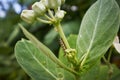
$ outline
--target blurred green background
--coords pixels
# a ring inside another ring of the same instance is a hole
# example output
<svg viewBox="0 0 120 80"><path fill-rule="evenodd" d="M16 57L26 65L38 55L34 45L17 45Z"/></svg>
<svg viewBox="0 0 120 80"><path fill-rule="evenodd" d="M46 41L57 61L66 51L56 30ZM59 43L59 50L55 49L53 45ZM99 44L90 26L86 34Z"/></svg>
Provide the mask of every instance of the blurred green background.
<svg viewBox="0 0 120 80"><path fill-rule="evenodd" d="M28 24L24 22L20 19L20 14L23 9L31 9L31 5L36 1L40 1L38 0L0 0L0 80L31 80L28 75L24 72L18 64L15 58L14 51L14 47L16 42L22 38L25 38L23 34L20 29L19 30L18 23L19 23L23 24L27 29L29 31L33 34L42 42L50 48L55 54L57 57L60 45L59 42L59 36L57 36L57 34L54 30L52 26L36 22L33 24ZM81 21L84 15L87 10L96 0L66 0L66 2L63 6L62 4L62 9L66 10L67 12L67 13L63 21L62 22L63 29L65 33L66 36L68 36L71 34L78 34L79 29ZM120 66L120 54L119 56L115 50L114 53L112 56L111 62L116 64L119 68ZM117 0L119 4L120 4L120 0ZM118 35L120 35L119 32ZM112 12L111 13L112 15Z"/></svg>

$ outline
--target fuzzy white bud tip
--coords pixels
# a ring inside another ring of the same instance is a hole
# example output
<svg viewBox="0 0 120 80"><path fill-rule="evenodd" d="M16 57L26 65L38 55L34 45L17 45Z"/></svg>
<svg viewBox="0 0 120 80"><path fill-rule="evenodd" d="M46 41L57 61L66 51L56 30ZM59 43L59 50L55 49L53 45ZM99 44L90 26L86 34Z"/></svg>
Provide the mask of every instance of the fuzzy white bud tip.
<svg viewBox="0 0 120 80"><path fill-rule="evenodd" d="M56 12L55 16L58 20L62 20L66 13L64 10L60 10Z"/></svg>
<svg viewBox="0 0 120 80"><path fill-rule="evenodd" d="M44 4L40 1L41 2L35 2L32 6L33 11L38 15L42 15L46 12L46 8Z"/></svg>
<svg viewBox="0 0 120 80"><path fill-rule="evenodd" d="M21 14L21 18L26 22L28 23L32 23L35 19L35 14L33 10L23 10Z"/></svg>

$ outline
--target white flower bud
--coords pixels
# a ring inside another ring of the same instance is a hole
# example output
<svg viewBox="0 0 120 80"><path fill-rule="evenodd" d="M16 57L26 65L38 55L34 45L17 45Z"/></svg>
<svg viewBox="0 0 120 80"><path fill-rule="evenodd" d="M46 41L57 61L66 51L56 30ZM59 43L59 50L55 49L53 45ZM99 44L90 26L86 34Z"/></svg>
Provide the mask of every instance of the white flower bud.
<svg viewBox="0 0 120 80"><path fill-rule="evenodd" d="M33 11L38 15L42 15L46 12L46 8L44 4L40 1L41 2L35 2L32 6Z"/></svg>
<svg viewBox="0 0 120 80"><path fill-rule="evenodd" d="M58 11L57 11L55 15L56 19L60 20L64 19L63 18L66 13L64 10L60 10Z"/></svg>
<svg viewBox="0 0 120 80"><path fill-rule="evenodd" d="M56 9L61 6L61 0L42 0L42 1L45 5L46 7L52 9Z"/></svg>
<svg viewBox="0 0 120 80"><path fill-rule="evenodd" d="M28 23L32 23L35 19L35 14L33 10L23 10L21 14L21 18L26 22Z"/></svg>

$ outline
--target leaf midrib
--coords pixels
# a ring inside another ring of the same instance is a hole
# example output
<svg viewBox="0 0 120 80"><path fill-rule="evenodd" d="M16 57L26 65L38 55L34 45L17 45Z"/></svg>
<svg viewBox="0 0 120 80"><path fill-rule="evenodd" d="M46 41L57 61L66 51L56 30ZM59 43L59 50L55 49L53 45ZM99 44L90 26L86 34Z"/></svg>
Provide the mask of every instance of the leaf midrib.
<svg viewBox="0 0 120 80"><path fill-rule="evenodd" d="M87 51L87 53L88 55L92 47L93 43L93 42L95 38L96 33L99 20L101 11L102 5L102 1L100 0L99 13L98 11L97 19L95 24L95 28L93 32L92 38L91 39L90 44Z"/></svg>
<svg viewBox="0 0 120 80"><path fill-rule="evenodd" d="M54 74L53 74L46 68L42 65L36 57L36 56L33 55L29 49L29 47L24 44L26 48L27 48L29 53L33 56L33 60L34 58L36 62L47 72L53 77L57 80L57 78L58 77L54 76Z"/></svg>

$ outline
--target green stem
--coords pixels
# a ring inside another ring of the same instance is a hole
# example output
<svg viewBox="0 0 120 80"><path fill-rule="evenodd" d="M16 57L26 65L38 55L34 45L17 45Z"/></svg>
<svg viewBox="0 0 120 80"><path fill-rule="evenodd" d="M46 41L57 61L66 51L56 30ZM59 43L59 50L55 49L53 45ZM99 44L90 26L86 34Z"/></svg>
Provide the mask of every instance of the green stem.
<svg viewBox="0 0 120 80"><path fill-rule="evenodd" d="M49 14L51 18L55 20L55 18L52 11L49 9L48 10L48 14Z"/></svg>
<svg viewBox="0 0 120 80"><path fill-rule="evenodd" d="M83 55L82 59L83 57L83 59L80 65L80 68L84 67L82 66L84 65L89 53L89 51L84 55Z"/></svg>
<svg viewBox="0 0 120 80"><path fill-rule="evenodd" d="M49 21L53 21L53 19L47 15L46 14L44 15Z"/></svg>
<svg viewBox="0 0 120 80"><path fill-rule="evenodd" d="M108 62L110 62L110 60L112 53L112 48L114 47L110 47L110 49L108 57Z"/></svg>
<svg viewBox="0 0 120 80"><path fill-rule="evenodd" d="M37 18L38 21L44 23L48 24L52 24L52 22L50 21L44 20L40 18Z"/></svg>
<svg viewBox="0 0 120 80"><path fill-rule="evenodd" d="M55 27L57 30L64 43L67 49L71 49L70 48L69 44L65 36L61 26L59 22Z"/></svg>
<svg viewBox="0 0 120 80"><path fill-rule="evenodd" d="M6 42L9 46L11 43L15 38L18 34L19 32L19 27L16 27L12 33L11 32L10 36Z"/></svg>
<svg viewBox="0 0 120 80"><path fill-rule="evenodd" d="M113 69L111 64L103 55L103 59L107 65L109 69L108 73L108 77L107 80L110 80L113 72Z"/></svg>

